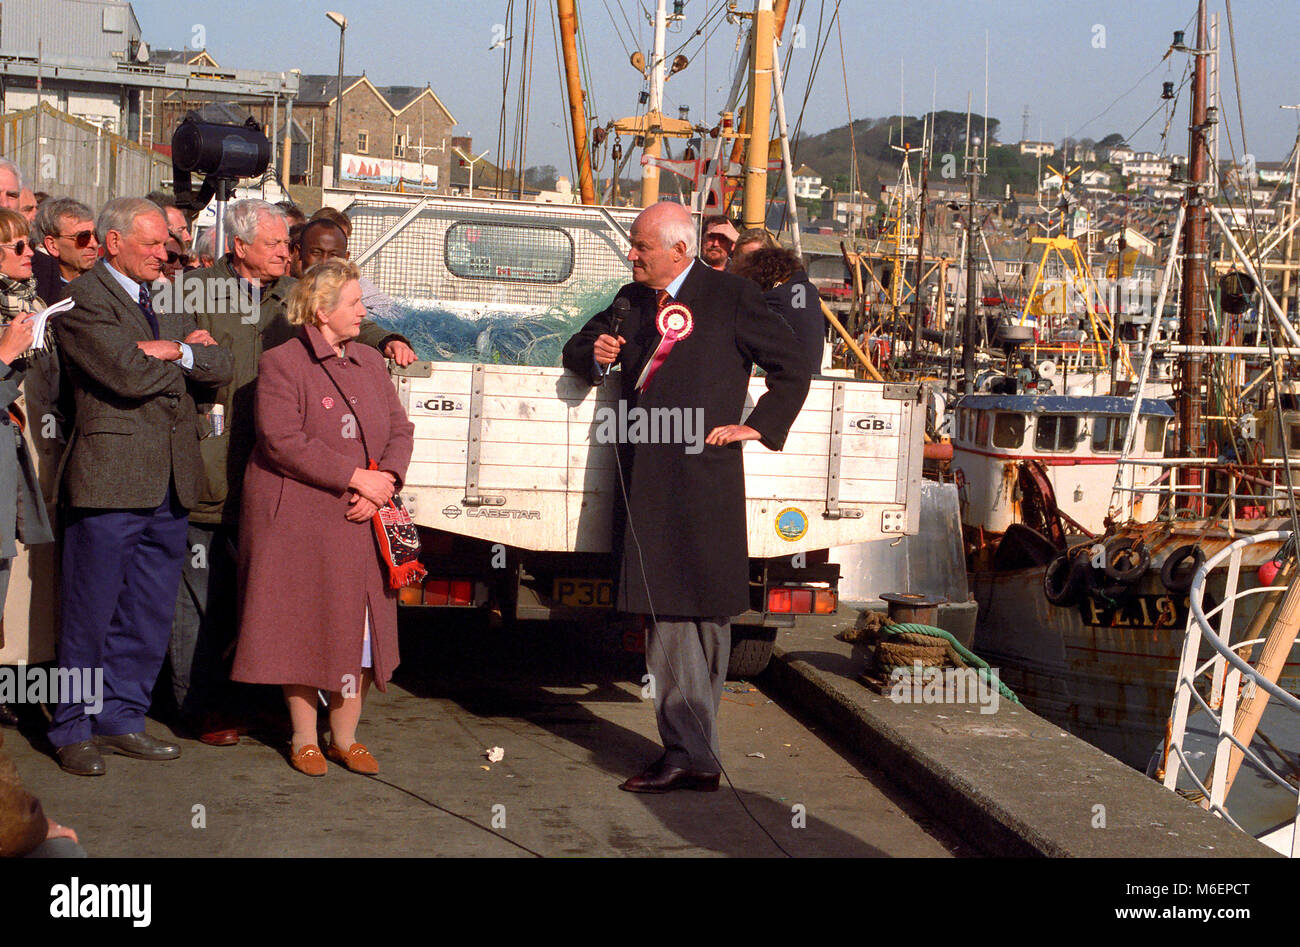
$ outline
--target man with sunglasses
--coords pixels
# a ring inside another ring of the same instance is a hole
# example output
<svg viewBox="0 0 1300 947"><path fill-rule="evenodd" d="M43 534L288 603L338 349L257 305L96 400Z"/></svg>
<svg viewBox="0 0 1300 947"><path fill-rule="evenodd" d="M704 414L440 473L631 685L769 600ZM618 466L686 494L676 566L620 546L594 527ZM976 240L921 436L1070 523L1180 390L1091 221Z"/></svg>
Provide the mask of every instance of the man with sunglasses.
<svg viewBox="0 0 1300 947"><path fill-rule="evenodd" d="M95 236L93 214L87 206L71 198L48 199L38 207L34 224L33 239L38 252L33 261L33 271L37 281L37 295L49 305L64 298L67 284L92 268L98 259L99 243Z"/></svg>

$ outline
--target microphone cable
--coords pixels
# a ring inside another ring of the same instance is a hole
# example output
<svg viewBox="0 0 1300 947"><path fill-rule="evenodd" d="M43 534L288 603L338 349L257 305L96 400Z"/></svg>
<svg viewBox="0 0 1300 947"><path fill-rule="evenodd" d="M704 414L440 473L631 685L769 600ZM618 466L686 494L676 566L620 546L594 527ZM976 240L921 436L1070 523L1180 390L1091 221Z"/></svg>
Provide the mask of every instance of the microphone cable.
<svg viewBox="0 0 1300 947"><path fill-rule="evenodd" d="M664 658L674 685L680 693L696 724L703 740L709 747L709 752L742 809L748 817L768 838L777 849L787 858L794 857L772 834L752 812L741 797L725 767L714 752L700 717L685 692L681 687L669 656L665 649ZM652 624L658 624L654 608L641 546L636 535L620 454L617 442L614 446L614 453L621 493L627 518L627 528L636 549ZM620 298L616 303L616 313L613 319L613 327L621 329L622 315L629 307L617 307L617 302L626 302ZM651 634L647 629L646 637L648 650ZM607 371L605 378L609 380L613 371Z"/></svg>

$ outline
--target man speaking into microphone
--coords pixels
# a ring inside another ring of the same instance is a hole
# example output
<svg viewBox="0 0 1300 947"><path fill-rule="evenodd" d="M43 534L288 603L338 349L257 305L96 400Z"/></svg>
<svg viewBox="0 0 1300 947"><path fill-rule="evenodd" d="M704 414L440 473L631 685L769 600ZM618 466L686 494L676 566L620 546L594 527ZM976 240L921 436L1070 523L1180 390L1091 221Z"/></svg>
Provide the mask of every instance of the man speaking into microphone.
<svg viewBox="0 0 1300 947"><path fill-rule="evenodd" d="M704 451L689 452L685 443L620 443L618 447L626 499L616 493L615 548L621 559L617 604L621 611L651 616L645 649L664 754L651 766L619 787L632 792L665 793L676 789L717 790L721 768L716 721L730 653L730 619L750 607L744 473L741 441L759 440L766 448L779 451L807 393L811 378L799 359L794 334L766 305L755 283L711 268L696 258L698 242L691 215L683 205L664 202L645 209L632 225L629 255L634 282L621 288L610 308L592 318L564 347L563 365L597 385L616 363L626 410L704 412ZM741 424L752 365L765 369L768 389Z"/></svg>

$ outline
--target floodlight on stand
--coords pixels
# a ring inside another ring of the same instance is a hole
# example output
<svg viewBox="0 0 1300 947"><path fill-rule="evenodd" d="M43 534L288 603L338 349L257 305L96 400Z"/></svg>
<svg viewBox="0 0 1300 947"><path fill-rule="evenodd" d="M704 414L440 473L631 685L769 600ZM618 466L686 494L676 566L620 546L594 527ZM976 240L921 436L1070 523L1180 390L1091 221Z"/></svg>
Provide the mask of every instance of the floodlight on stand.
<svg viewBox="0 0 1300 947"><path fill-rule="evenodd" d="M242 126L204 122L196 111L186 115L172 137L173 188L179 207L201 211L215 195L217 203L215 246L218 256L224 255L224 208L238 180L263 175L270 162L270 143L257 122L251 116ZM191 173L204 174L204 181L197 195L192 192Z"/></svg>

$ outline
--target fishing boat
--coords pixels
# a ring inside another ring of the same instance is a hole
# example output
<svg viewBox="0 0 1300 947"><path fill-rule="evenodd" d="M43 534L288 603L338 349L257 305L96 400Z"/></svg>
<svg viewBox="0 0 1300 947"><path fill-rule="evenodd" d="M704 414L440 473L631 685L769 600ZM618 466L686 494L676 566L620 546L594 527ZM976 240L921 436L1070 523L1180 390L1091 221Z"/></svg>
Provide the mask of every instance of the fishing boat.
<svg viewBox="0 0 1300 947"><path fill-rule="evenodd" d="M1184 643L1193 607L1192 582L1208 608L1248 592L1242 606L1223 615L1218 637L1229 649L1254 636L1258 590L1271 584L1274 563L1288 559L1279 534L1294 522L1295 446L1290 425L1296 406L1286 359L1300 351L1300 339L1261 274L1277 272L1242 246L1267 246L1259 234L1236 235L1209 195L1206 10L1200 3L1196 48L1188 48L1178 33L1172 48L1194 58L1189 174L1156 302L1136 347L1141 356L1131 396L1115 400L1119 412L1107 426L1091 421L1090 452L1111 438L1113 485L1083 496L1087 509L1072 508L1068 483L1050 480L1038 457L1018 461L1015 476L962 469L968 482L983 475L982 505L974 511L1001 520L967 520L967 527L995 526L996 546L972 550L972 588L980 607L974 646L1031 708L1135 767L1144 770L1169 731L1171 703L1183 664L1210 661L1211 650L1202 637L1187 651ZM1147 386L1159 359L1173 366L1174 407L1152 414ZM1290 658L1276 662L1274 683L1286 693L1300 690L1300 665ZM1179 296L1176 340L1160 340L1167 325L1165 303L1175 285ZM1016 499L987 488L995 474L1027 486ZM1210 223L1217 225L1223 257L1210 269ZM953 459L992 455L992 439L965 454L956 446ZM1022 422L1006 420L1001 433L1009 443ZM1164 445L1151 426L1158 416L1165 431ZM1261 317L1242 318L1253 304ZM1230 558L1223 552L1247 537Z"/></svg>

